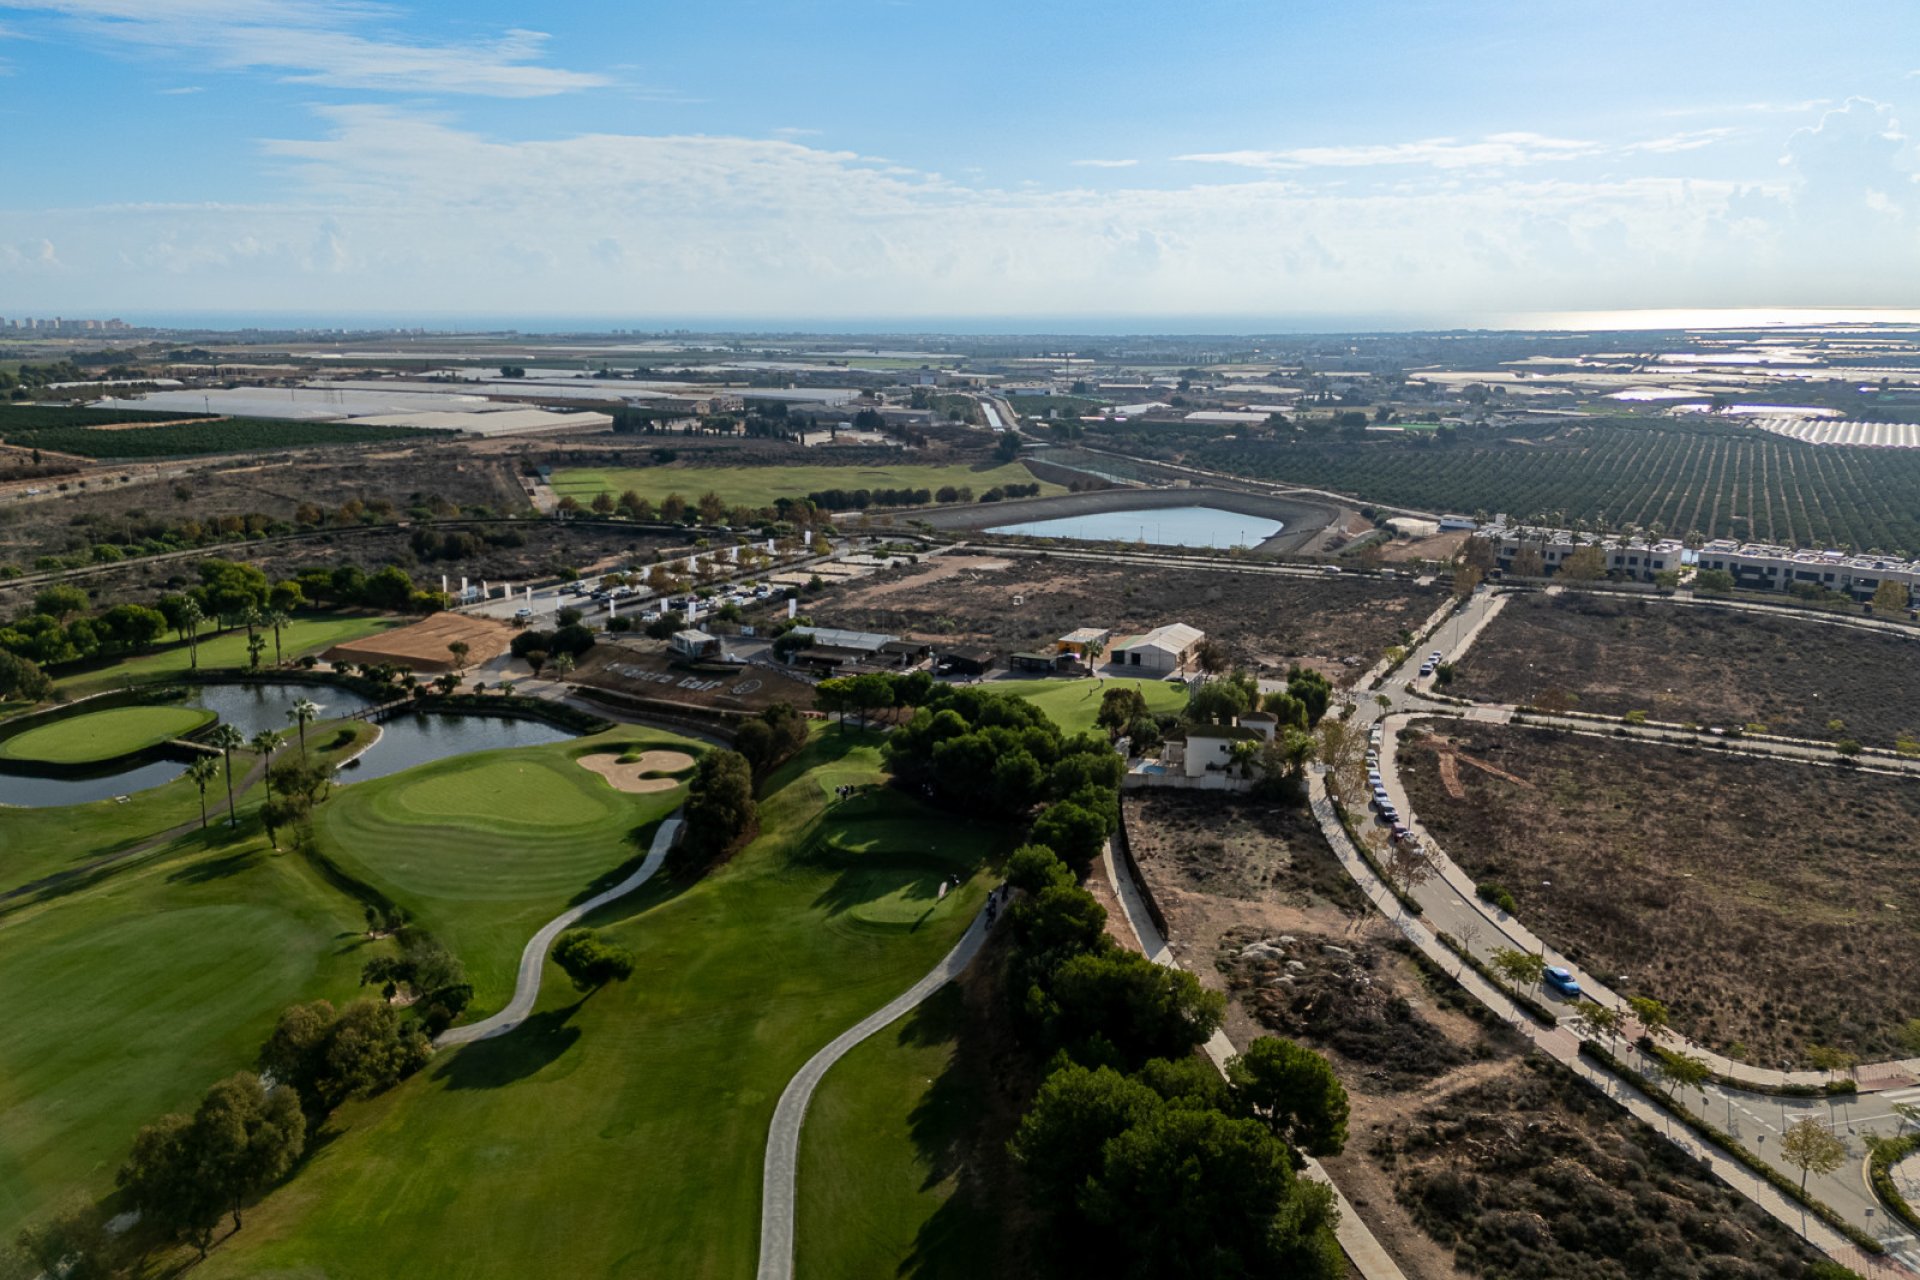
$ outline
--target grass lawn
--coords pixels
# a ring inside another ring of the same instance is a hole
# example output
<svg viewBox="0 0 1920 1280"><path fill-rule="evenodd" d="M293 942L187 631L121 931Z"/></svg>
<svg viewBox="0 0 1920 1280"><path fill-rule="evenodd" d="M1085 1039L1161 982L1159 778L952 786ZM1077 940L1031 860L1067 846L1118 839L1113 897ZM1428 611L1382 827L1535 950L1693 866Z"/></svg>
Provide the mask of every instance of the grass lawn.
<svg viewBox="0 0 1920 1280"><path fill-rule="evenodd" d="M199 1269L200 1280L271 1275L381 1278L418 1269L425 1257L446 1273L478 1278L547 1275L739 1279L754 1271L765 1134L786 1081L825 1042L912 984L948 950L985 895L985 860L1004 838L891 794L835 804L834 786L882 780L877 736L826 732L763 786L760 837L696 882L669 877L601 913L595 923L637 956L633 978L582 998L551 965L537 1015L513 1034L452 1051L392 1094L342 1111L346 1131L247 1218L247 1226ZM918 926L862 919L862 895L887 886L855 876L862 827L882 829L890 846L911 822L918 822L922 868L895 849L896 884L938 866L964 878L954 907Z"/></svg>
<svg viewBox="0 0 1920 1280"><path fill-rule="evenodd" d="M186 644L174 644L106 667L59 678L55 682L57 690L71 698L131 684L155 682L173 678L190 669L190 650ZM303 612L296 615L292 625L281 630L281 655L287 660L404 624L407 618ZM203 637L199 644L199 665L203 668L244 668L249 661L244 627L216 636ZM263 660L271 663L274 653L270 632Z"/></svg>
<svg viewBox="0 0 1920 1280"><path fill-rule="evenodd" d="M663 467L656 468L562 469L554 472L551 486L559 496L573 496L584 504L604 491L616 497L629 489L656 503L675 492L691 503L709 492L717 493L726 505L768 506L781 497L801 498L810 493L833 489L925 488L937 492L943 486L971 487L976 497L999 484L1035 484L1036 478L1022 462L982 465L864 467L811 465L707 468ZM1064 493L1064 486L1041 482L1041 494Z"/></svg>
<svg viewBox="0 0 1920 1280"><path fill-rule="evenodd" d="M644 795L623 794L575 761L578 755L637 746L700 752L700 746L668 733L628 729L553 745L464 755L344 788L321 809L315 826L323 847L348 870L382 889L464 961L474 985L473 1018L498 1010L510 996L521 950L538 928L571 903L595 890L602 879L644 854L654 825L683 802L685 787Z"/></svg>
<svg viewBox="0 0 1920 1280"><path fill-rule="evenodd" d="M205 1088L229 1073L251 1067L256 1050L284 1006L306 998L354 996L364 948L358 904L325 884L302 858L272 854L253 823L234 842L185 836L168 855L0 917L0 1164L0 1224L8 1230L73 1193L104 1194L138 1127L169 1110L190 1109Z"/></svg>
<svg viewBox="0 0 1920 1280"><path fill-rule="evenodd" d="M1179 712L1187 704L1187 691L1183 685L1162 680L1128 677L1107 677L1000 681L983 687L1025 698L1038 705L1068 736L1094 730L1101 699L1107 689L1119 686L1138 688L1145 698L1149 711L1154 714Z"/></svg>
<svg viewBox="0 0 1920 1280"><path fill-rule="evenodd" d="M214 713L196 708L160 706L128 706L65 718L26 730L0 742L0 759L58 764L89 764L109 761L153 747L203 727L215 718Z"/></svg>
<svg viewBox="0 0 1920 1280"><path fill-rule="evenodd" d="M961 988L950 983L910 1014L855 1048L830 1071L813 1097L802 1134L797 1184L796 1275L802 1280L905 1275L966 1277L998 1273L989 1261L997 1225L953 1199L957 1180L949 1152L973 1120L978 1098L952 1068L964 1014Z"/></svg>

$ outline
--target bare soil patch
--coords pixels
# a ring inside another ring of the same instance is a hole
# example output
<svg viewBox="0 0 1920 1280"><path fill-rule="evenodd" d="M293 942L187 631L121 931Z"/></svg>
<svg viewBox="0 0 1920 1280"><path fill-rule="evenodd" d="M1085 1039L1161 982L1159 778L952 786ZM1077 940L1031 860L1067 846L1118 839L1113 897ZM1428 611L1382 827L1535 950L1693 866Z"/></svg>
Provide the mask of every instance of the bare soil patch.
<svg viewBox="0 0 1920 1280"><path fill-rule="evenodd" d="M617 790L632 794L649 794L671 790L681 783L676 776L695 765L693 757L678 751L652 750L642 753L636 760L626 761L620 752L593 753L579 758L578 764L599 775Z"/></svg>
<svg viewBox="0 0 1920 1280"><path fill-rule="evenodd" d="M1436 1095L1368 1138L1372 1160L1389 1181L1397 1203L1470 1275L1496 1277L1580 1277L1585 1280L1775 1280L1805 1276L1817 1253L1654 1132L1548 1059L1532 1056L1508 1060L1497 1073Z"/></svg>
<svg viewBox="0 0 1920 1280"><path fill-rule="evenodd" d="M1003 650L1050 642L1080 626L1096 626L1131 635L1171 622L1187 622L1220 641L1234 662L1276 674L1295 662L1317 666L1345 682L1359 676L1388 645L1429 616L1444 594L1441 588L1359 577L1299 578L1222 568L1180 568L1015 556L1006 568L996 568L999 558L952 557L956 567L938 578L918 579L928 566L908 566L866 579L854 591L832 593L810 607L815 621L823 625L904 635L938 644L977 645Z"/></svg>
<svg viewBox="0 0 1920 1280"><path fill-rule="evenodd" d="M329 661L400 665L418 672L450 671L455 663L449 645L462 642L468 646L467 665L480 667L508 650L512 638L513 628L495 619L444 611L412 624L336 646L325 655Z"/></svg>
<svg viewBox="0 0 1920 1280"><path fill-rule="evenodd" d="M1902 733L1920 734L1920 687L1910 677L1920 656L1920 639L1784 616L1567 593L1556 596L1526 594L1511 598L1456 667L1451 693L1510 704L1531 703L1553 690L1577 695L1576 709L1614 716L1641 709L1656 719L1717 725L1765 724L1775 733L1826 739L1849 738L1889 748Z"/></svg>
<svg viewBox="0 0 1920 1280"><path fill-rule="evenodd" d="M1870 1060L1900 1055L1893 1028L1920 1011L1920 860L1912 838L1920 819L1920 790L1910 779L1522 727L1448 725L1449 739L1411 738L1399 750L1402 779L1420 820L1475 880L1497 882L1515 895L1524 923L1623 993L1653 995L1669 1004L1676 1029L1732 1056L1767 1065L1800 1058L1813 1045L1841 1048ZM1440 752L1452 748L1497 767L1459 771L1457 797L1440 773Z"/></svg>

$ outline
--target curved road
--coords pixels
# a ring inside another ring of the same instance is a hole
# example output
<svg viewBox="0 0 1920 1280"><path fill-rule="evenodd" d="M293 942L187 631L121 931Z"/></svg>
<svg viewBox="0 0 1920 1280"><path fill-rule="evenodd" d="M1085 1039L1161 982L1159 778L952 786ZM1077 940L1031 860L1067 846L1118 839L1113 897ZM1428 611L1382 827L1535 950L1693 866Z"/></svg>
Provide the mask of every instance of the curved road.
<svg viewBox="0 0 1920 1280"><path fill-rule="evenodd" d="M676 816L663 821L641 866L623 882L565 911L537 932L522 951L514 995L502 1011L477 1023L451 1028L434 1039L435 1048L447 1048L509 1033L531 1014L538 995L546 955L556 936L593 911L638 889L659 870L680 832L684 820Z"/></svg>
<svg viewBox="0 0 1920 1280"><path fill-rule="evenodd" d="M969 965L984 943L986 927L984 912L977 916L955 947L913 987L842 1034L816 1053L788 1083L778 1102L769 1133L763 1169L763 1192L758 1280L792 1280L795 1233L797 1161L801 1128L813 1093L829 1069L850 1050L926 1000Z"/></svg>

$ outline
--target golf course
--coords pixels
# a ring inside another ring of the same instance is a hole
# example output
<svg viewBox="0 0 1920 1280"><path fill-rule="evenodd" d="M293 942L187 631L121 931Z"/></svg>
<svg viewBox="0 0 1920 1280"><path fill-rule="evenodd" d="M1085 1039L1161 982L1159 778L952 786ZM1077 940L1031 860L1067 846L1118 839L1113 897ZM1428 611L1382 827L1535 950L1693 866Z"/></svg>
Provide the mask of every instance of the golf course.
<svg viewBox="0 0 1920 1280"><path fill-rule="evenodd" d="M194 647L176 642L108 665L56 678L56 691L71 699L108 689L175 679L194 666ZM407 619L382 616L302 611L280 634L280 652L287 661L403 624ZM249 666L246 630L237 628L222 633L201 635L197 645L197 664L200 669L243 669ZM270 632L264 658L271 663L275 653Z"/></svg>
<svg viewBox="0 0 1920 1280"><path fill-rule="evenodd" d="M566 468L555 471L550 486L560 497L573 497L584 505L603 492L617 498L628 490L656 504L675 493L692 504L708 493L715 493L728 506L763 507L783 497L796 499L827 490L927 489L936 493L943 487L970 488L976 497L999 485L1040 483L1042 496L1065 492L1062 485L1038 481L1023 463L916 465L877 467L796 465L792 466L606 468Z"/></svg>
<svg viewBox="0 0 1920 1280"><path fill-rule="evenodd" d="M72 716L39 725L0 740L0 760L50 764L77 765L101 763L138 753L193 732L214 721L214 713L195 708L164 706L125 706Z"/></svg>
<svg viewBox="0 0 1920 1280"><path fill-rule="evenodd" d="M1118 687L1136 688L1145 698L1149 712L1156 715L1179 712L1188 703L1185 684L1163 680L1132 677L1106 677L1098 679L1084 678L1009 681L996 687L1000 690L1028 700L1041 709L1069 736L1094 730L1102 697L1106 690Z"/></svg>
<svg viewBox="0 0 1920 1280"><path fill-rule="evenodd" d="M297 1176L248 1213L247 1225L199 1268L206 1276L313 1275L378 1278L421 1268L423 1258L460 1257L462 1275L512 1277L550 1273L559 1258L573 1274L736 1278L751 1273L756 1253L762 1158L773 1106L789 1078L824 1043L913 984L949 949L983 902L991 863L1013 834L930 811L883 784L878 735L833 729L760 784L760 834L718 868L675 866L586 921L636 957L633 976L582 996L550 961L535 1014L514 1033L447 1052L402 1087L337 1113L341 1130ZM434 828L472 802L469 787L430 767L431 786L378 803ZM560 782L510 781L499 766L532 766L540 753L504 752L484 760L489 785L559 789ZM437 909L455 906L443 878L416 866L408 882L438 889ZM566 765L591 739L547 752ZM537 1187L539 1213L506 1212L526 1205ZM843 801L838 787L875 788ZM487 852L488 866L512 868Z"/></svg>

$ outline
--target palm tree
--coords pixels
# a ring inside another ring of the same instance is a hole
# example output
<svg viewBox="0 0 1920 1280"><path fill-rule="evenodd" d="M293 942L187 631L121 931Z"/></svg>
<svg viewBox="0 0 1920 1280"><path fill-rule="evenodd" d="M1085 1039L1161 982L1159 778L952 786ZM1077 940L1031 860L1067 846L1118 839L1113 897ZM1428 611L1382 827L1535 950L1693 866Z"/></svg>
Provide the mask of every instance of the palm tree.
<svg viewBox="0 0 1920 1280"><path fill-rule="evenodd" d="M562 653L555 656L552 660L551 665L556 678L563 679L574 670L576 664L572 654Z"/></svg>
<svg viewBox="0 0 1920 1280"><path fill-rule="evenodd" d="M207 620L206 616L194 599L188 598L181 610L181 629L190 646L190 668L197 670L197 632Z"/></svg>
<svg viewBox="0 0 1920 1280"><path fill-rule="evenodd" d="M247 740L239 729L230 724L222 723L208 737L209 744L220 751L224 760L226 786L229 803L229 826L235 825L236 821L231 770L231 753L246 746Z"/></svg>
<svg viewBox="0 0 1920 1280"><path fill-rule="evenodd" d="M305 725L317 717L321 709L319 705L304 697L287 710L287 718L295 722L297 726L302 756L306 756L306 746L304 738Z"/></svg>
<svg viewBox="0 0 1920 1280"><path fill-rule="evenodd" d="M269 729L262 729L254 735L248 744L252 750L261 755L264 768L270 770L272 755L280 741L276 732Z"/></svg>
<svg viewBox="0 0 1920 1280"><path fill-rule="evenodd" d="M265 624L272 629L276 659L276 666L282 665L281 633L283 628L291 625L292 617L284 611L275 609L265 615Z"/></svg>
<svg viewBox="0 0 1920 1280"><path fill-rule="evenodd" d="M200 755L195 758L186 771L187 778L195 784L199 792L203 831L208 825L205 796L207 788L218 775L219 767L210 756Z"/></svg>

